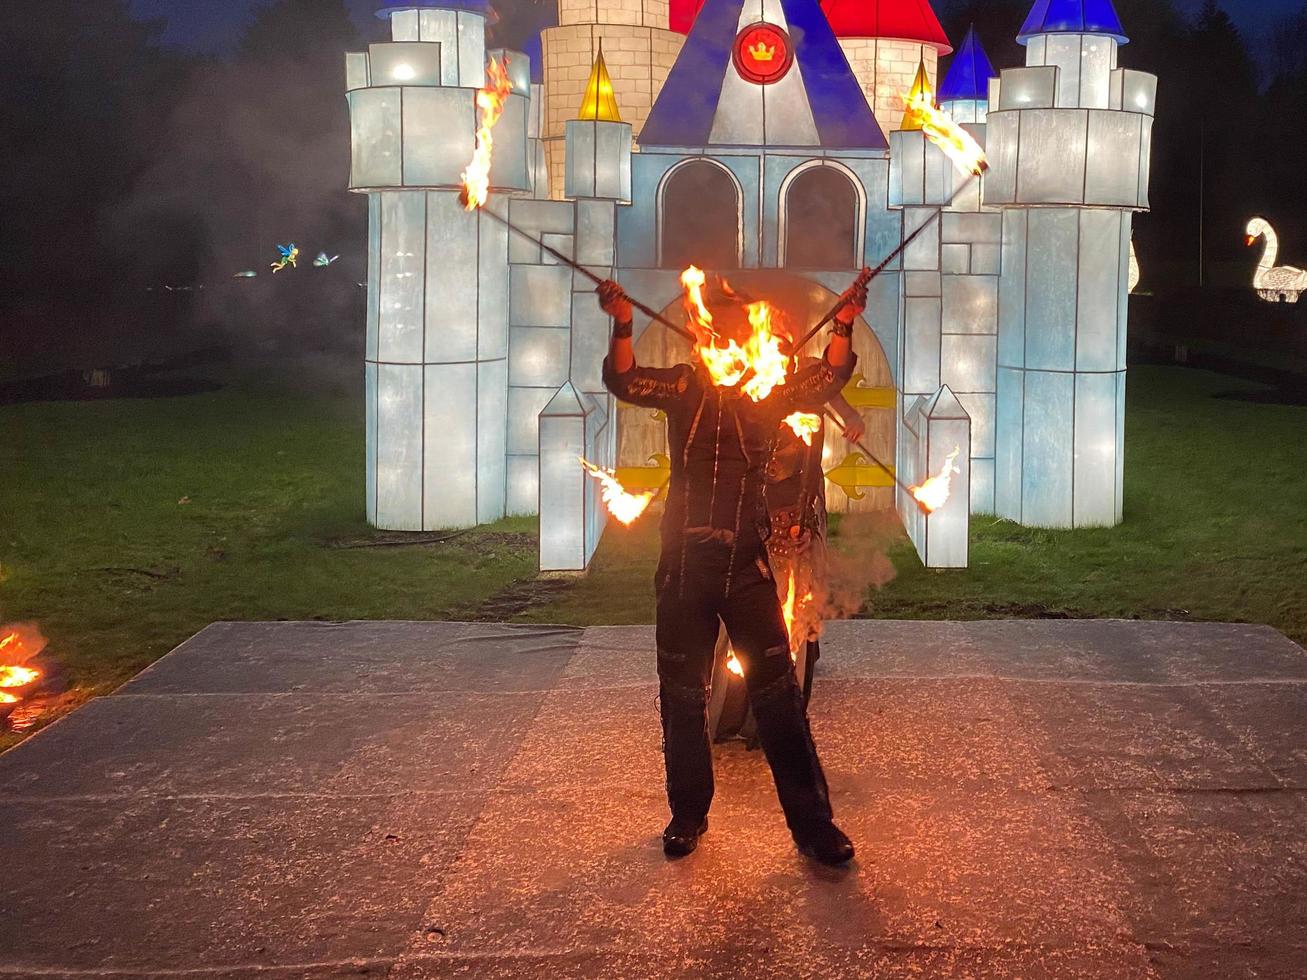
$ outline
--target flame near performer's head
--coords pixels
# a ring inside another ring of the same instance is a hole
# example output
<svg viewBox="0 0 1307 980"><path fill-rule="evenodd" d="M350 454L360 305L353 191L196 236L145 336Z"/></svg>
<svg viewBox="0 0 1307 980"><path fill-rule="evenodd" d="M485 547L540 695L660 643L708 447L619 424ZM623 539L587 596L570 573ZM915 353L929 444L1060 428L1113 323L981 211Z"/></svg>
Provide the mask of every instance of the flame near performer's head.
<svg viewBox="0 0 1307 980"><path fill-rule="evenodd" d="M695 351L715 386L739 389L755 402L764 400L774 388L785 383L792 361L788 351L790 337L779 324L777 311L766 300L741 304L727 284L722 283L722 292L731 301L715 312L709 308L704 295L707 278L703 271L691 264L682 274L681 280L685 293L684 305L690 327L696 338Z"/></svg>

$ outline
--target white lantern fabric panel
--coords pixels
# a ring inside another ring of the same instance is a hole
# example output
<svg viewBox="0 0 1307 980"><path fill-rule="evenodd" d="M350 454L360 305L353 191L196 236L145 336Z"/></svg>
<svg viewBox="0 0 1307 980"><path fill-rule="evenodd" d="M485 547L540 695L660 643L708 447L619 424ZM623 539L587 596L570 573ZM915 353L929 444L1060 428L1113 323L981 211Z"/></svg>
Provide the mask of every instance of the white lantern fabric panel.
<svg viewBox="0 0 1307 980"><path fill-rule="evenodd" d="M971 423L968 414L949 387L945 384L915 412L918 461L913 482L918 483L944 472L954 451L949 499L930 515L922 514L915 505L910 505L920 515L912 524L917 533L913 541L923 562L928 568L966 568L969 557Z"/></svg>
<svg viewBox="0 0 1307 980"><path fill-rule="evenodd" d="M581 571L586 567L586 500L590 478L579 463L589 449L586 437L587 410L572 385L565 382L539 413L538 424L540 543L540 567L542 571Z"/></svg>
<svg viewBox="0 0 1307 980"><path fill-rule="evenodd" d="M565 195L569 198L601 198L627 202L631 200L631 161L632 129L631 124L598 120L569 120L565 126L566 166L565 177Z"/></svg>

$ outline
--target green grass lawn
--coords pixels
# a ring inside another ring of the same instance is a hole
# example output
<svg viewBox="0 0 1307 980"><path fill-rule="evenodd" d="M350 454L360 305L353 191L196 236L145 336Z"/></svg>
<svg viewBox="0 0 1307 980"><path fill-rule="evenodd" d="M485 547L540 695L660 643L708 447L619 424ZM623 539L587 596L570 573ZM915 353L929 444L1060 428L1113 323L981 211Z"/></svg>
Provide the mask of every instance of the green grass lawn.
<svg viewBox="0 0 1307 980"><path fill-rule="evenodd" d="M37 620L51 640L50 653L66 666L75 689L63 707L111 689L211 621L223 619L464 618L535 575L534 520L509 520L438 544L415 547L341 548L378 539L363 521L362 409L353 396L278 392L234 385L219 392L180 398L0 406L0 621ZM885 536L896 577L869 597L866 616L946 618L1046 615L1190 618L1266 622L1307 643L1307 409L1211 397L1250 386L1232 379L1175 368L1137 368L1130 373L1125 524L1114 530L1038 532L980 516L973 523L972 567L965 572L931 573L922 569L901 531ZM609 528L591 574L527 608L517 618L582 624L651 622L656 526L651 519L631 530Z"/></svg>

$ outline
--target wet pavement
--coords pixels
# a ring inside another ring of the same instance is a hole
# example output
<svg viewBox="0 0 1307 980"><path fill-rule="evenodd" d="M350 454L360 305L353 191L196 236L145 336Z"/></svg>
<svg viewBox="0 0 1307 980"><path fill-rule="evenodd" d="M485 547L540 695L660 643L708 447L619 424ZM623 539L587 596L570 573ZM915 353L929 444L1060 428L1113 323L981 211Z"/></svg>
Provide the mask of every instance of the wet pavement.
<svg viewBox="0 0 1307 980"><path fill-rule="evenodd" d="M539 627L446 623L219 623L206 629L112 696L95 701L0 758L0 977L428 978L1165 977L1302 977L1307 956L1307 653L1268 627L1217 624L1050 621L955 623L855 621L828 625L811 713L840 821L860 850L851 868L833 872L799 857L789 840L760 754L719 745L712 827L694 856L668 863L657 845L665 821L651 627Z"/></svg>

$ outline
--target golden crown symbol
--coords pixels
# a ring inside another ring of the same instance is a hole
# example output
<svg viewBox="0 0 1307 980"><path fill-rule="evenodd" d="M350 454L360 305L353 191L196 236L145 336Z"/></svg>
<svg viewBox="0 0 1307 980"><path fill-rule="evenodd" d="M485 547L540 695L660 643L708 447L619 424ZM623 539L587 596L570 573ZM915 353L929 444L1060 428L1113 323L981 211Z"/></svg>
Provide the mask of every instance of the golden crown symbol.
<svg viewBox="0 0 1307 980"><path fill-rule="evenodd" d="M775 47L768 47L760 40L756 45L747 49L751 57L756 61L772 61L775 53Z"/></svg>

